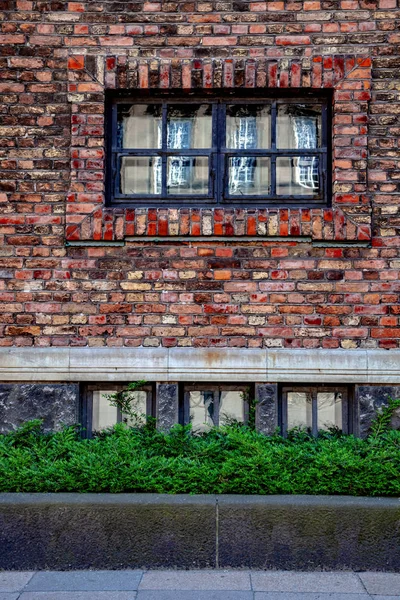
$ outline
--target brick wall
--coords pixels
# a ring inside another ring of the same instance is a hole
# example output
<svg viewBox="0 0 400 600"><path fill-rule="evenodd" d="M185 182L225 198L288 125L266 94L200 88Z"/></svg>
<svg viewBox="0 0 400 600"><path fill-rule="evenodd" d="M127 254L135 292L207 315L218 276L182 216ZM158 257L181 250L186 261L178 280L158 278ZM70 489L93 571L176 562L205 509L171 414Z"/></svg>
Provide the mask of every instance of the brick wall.
<svg viewBox="0 0 400 600"><path fill-rule="evenodd" d="M399 277L400 123L400 9L396 0L347 0L268 2L227 1L207 2L82 2L0 0L0 83L1 109L0 142L0 344L4 346L216 346L314 348L399 347ZM107 89L139 88L192 90L229 88L257 88L333 89L333 203L330 209L254 209L113 209L104 207L104 100Z"/></svg>

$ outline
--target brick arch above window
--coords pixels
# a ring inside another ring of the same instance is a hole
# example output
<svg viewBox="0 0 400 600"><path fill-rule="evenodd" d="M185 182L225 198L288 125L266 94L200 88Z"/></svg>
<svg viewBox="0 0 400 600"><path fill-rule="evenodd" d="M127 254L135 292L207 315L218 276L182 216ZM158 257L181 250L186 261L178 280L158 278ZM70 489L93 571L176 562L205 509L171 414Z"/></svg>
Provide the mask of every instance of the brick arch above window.
<svg viewBox="0 0 400 600"><path fill-rule="evenodd" d="M66 237L68 241L121 241L128 236L262 236L274 237L304 236L323 241L369 241L371 237L371 205L368 192L367 149L368 117L368 103L370 95L371 63L369 56L313 56L304 58L258 59L137 59L124 50L110 49L107 54L83 55L76 49L69 52L69 99L72 105L71 184L67 202ZM106 90L160 90L172 88L184 91L247 89L286 88L307 90L333 88L334 109L333 128L333 196L331 208L189 208L140 208L104 207L105 154L104 109Z"/></svg>

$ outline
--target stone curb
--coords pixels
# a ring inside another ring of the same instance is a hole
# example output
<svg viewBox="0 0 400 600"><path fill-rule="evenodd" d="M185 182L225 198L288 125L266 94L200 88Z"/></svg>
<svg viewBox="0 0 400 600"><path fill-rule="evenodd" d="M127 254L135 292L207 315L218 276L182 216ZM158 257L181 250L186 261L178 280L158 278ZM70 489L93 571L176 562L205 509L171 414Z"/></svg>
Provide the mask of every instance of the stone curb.
<svg viewBox="0 0 400 600"><path fill-rule="evenodd" d="M345 569L385 571L400 571L400 499L315 496L204 496L140 494L0 494L0 570L166 568L230 568L317 570Z"/></svg>

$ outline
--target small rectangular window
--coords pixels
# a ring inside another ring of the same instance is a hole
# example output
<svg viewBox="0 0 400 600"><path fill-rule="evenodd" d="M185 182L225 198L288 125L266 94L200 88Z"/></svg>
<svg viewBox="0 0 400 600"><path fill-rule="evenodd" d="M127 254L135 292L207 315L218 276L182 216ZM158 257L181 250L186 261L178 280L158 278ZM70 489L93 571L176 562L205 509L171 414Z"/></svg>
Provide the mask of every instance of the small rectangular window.
<svg viewBox="0 0 400 600"><path fill-rule="evenodd" d="M328 98L324 96L285 96L282 91L282 97L260 98L242 98L236 95L221 97L211 94L205 98L152 96L145 99L124 97L115 97L110 100L107 113L108 122L107 179L108 201L112 203L148 206L196 206L273 204L280 205L326 205L329 200L328 172L330 167L329 163L330 115Z"/></svg>
<svg viewBox="0 0 400 600"><path fill-rule="evenodd" d="M233 422L246 423L248 418L248 403L246 400L249 393L248 387L244 386L212 385L186 385L184 388L184 424L191 423L194 431L206 431L209 427L226 425Z"/></svg>
<svg viewBox="0 0 400 600"><path fill-rule="evenodd" d="M283 387L281 398L281 423L283 435L287 435L288 430L295 428L303 428L309 430L313 435L317 435L319 430L327 430L331 428L337 428L345 433L349 433L349 412L347 388L330 386L324 387L317 387L297 386L295 387Z"/></svg>
<svg viewBox="0 0 400 600"><path fill-rule="evenodd" d="M128 393L132 409L135 414L135 418L131 419L128 415L123 413L120 408L111 404L108 397L116 392L126 389L126 386L120 385L116 386L114 385L95 385L87 386L83 400L83 423L86 428L87 436L91 437L92 433L106 429L118 423L124 422L129 426L144 424L148 416L155 416L153 387L150 385L146 385L139 390Z"/></svg>

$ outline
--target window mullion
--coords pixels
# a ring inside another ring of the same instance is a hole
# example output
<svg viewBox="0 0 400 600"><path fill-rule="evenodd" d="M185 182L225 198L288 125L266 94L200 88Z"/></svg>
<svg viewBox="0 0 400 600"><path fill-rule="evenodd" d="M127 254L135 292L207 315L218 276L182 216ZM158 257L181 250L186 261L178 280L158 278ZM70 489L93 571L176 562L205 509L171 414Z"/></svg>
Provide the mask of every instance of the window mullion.
<svg viewBox="0 0 400 600"><path fill-rule="evenodd" d="M318 412L317 395L317 391L315 388L312 392L312 434L315 438L318 434Z"/></svg>
<svg viewBox="0 0 400 600"><path fill-rule="evenodd" d="M167 197L167 154L166 156L168 137L167 112L167 103L163 101L162 108L162 131L161 140L162 154L161 163L162 161L161 170L161 195L163 198Z"/></svg>
<svg viewBox="0 0 400 600"><path fill-rule="evenodd" d="M216 190L216 199L217 203L221 203L225 194L225 176L226 159L225 155L221 153L221 149L226 147L226 103L222 103L217 106L217 121L216 125L217 147L218 152L217 157Z"/></svg>
<svg viewBox="0 0 400 600"><path fill-rule="evenodd" d="M277 101L273 101L271 109L271 147L274 152L276 152L276 148L277 116ZM276 197L276 155L275 153L270 156L271 162L271 188L270 192L271 196Z"/></svg>

